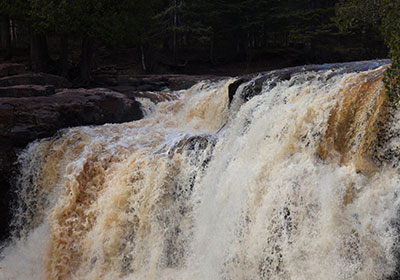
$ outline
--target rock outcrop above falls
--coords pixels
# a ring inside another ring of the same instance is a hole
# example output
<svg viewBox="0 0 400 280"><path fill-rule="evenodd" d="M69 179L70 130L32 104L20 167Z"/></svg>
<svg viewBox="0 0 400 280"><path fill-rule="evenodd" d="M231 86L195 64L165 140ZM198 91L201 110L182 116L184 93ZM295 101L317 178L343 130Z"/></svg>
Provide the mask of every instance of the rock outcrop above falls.
<svg viewBox="0 0 400 280"><path fill-rule="evenodd" d="M17 86L0 87L0 98L5 97L24 97L45 96L49 96L54 94L55 92L55 87L51 85L15 85Z"/></svg>
<svg viewBox="0 0 400 280"><path fill-rule="evenodd" d="M22 74L26 72L25 67L23 64L10 63L6 63L4 64L0 64L0 78L15 75Z"/></svg>
<svg viewBox="0 0 400 280"><path fill-rule="evenodd" d="M222 77L174 75L136 76L121 75L102 73L94 75L95 81L102 88L86 89L64 89L70 85L66 79L57 76L40 73L26 73L24 66L13 64L8 65L0 65L0 225L0 240L7 236L7 225L10 218L8 208L11 194L9 180L13 175L13 164L16 160L16 154L30 142L40 138L52 136L57 130L68 127L84 125L100 125L106 123L116 123L140 119L142 115L139 103L134 100L138 97L148 98L154 102L158 102L173 99L174 95L169 95L168 90L161 94L156 91L168 89L175 90L188 88L203 79L218 79ZM266 90L271 89L281 82L289 80L300 72L330 70L327 75L334 75L347 72L363 71L390 63L388 60L350 63L318 65L296 67L251 75L242 76L229 86L229 95L230 101L238 97L246 101Z"/></svg>
<svg viewBox="0 0 400 280"><path fill-rule="evenodd" d="M0 78L0 87L4 87L20 85L51 85L57 88L66 88L72 86L65 78L58 76L50 74L42 73L24 73L22 74L14 75Z"/></svg>
<svg viewBox="0 0 400 280"><path fill-rule="evenodd" d="M15 175L15 163L18 152L30 142L38 139L54 135L57 130L68 127L87 125L100 125L106 123L117 123L140 119L143 115L139 103L133 98L112 90L103 88L87 89L66 89L70 84L65 78L42 73L25 73L25 66L18 64L0 64L0 226L0 241L7 237L10 218L9 203L13 194L10 181Z"/></svg>
<svg viewBox="0 0 400 280"><path fill-rule="evenodd" d="M102 87L112 88L113 89L120 92L145 91L160 91L165 89L174 90L180 90L189 88L202 80L211 80L224 78L219 76L205 75L181 75L176 74L154 75L137 75L133 76L127 75L118 75L111 73L101 73L101 72L94 75L94 82L98 85Z"/></svg>
<svg viewBox="0 0 400 280"><path fill-rule="evenodd" d="M94 73L94 84L99 88L85 89L66 89L72 85L64 78L49 74L27 72L25 66L20 64L0 64L0 226L0 241L8 237L8 226L10 219L9 203L13 197L12 181L15 174L17 155L27 144L37 139L53 136L59 129L76 126L87 125L100 125L106 123L117 123L141 119L143 115L139 103L134 99L140 97L149 99L155 103L176 98L167 91L160 93L156 92L167 89L174 90L187 89L201 80L216 78L211 76L165 75L141 76L118 75L114 73Z"/></svg>
<svg viewBox="0 0 400 280"><path fill-rule="evenodd" d="M136 101L129 99L122 94L106 89L65 89L51 96L30 97L18 98L2 98L0 105L0 137L2 144L17 146L21 147L36 139L51 136L59 129L73 126L122 122L140 119L142 115L139 104Z"/></svg>
<svg viewBox="0 0 400 280"><path fill-rule="evenodd" d="M231 102L236 94L240 94L240 98L246 101L257 95L261 94L261 90L269 90L275 87L280 82L290 80L295 75L304 72L314 72L332 70L327 75L335 76L339 74L370 70L390 63L390 60L384 60L365 61L342 63L329 64L315 65L309 65L293 67L260 73L246 75L241 77L229 86L229 98ZM241 87L240 92L237 91ZM269 84L266 84L267 80Z"/></svg>
<svg viewBox="0 0 400 280"><path fill-rule="evenodd" d="M124 95L107 89L64 89L51 96L29 97L17 98L7 97L0 98L0 209L0 221L2 230L0 236L5 237L6 235L5 228L9 221L8 204L11 196L9 181L12 176L13 167L18 151L24 148L30 142L42 138L52 136L55 132L61 128L84 125L98 125L106 123L113 123L129 121L140 119L142 115L139 103L132 99L130 99Z"/></svg>

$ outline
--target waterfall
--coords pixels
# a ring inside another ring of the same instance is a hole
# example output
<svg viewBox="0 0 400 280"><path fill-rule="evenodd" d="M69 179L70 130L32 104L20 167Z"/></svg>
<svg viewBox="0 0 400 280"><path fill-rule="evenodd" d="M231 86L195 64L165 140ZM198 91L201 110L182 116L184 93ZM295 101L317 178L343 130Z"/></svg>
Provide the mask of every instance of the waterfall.
<svg viewBox="0 0 400 280"><path fill-rule="evenodd" d="M400 111L388 104L382 79L387 60L289 69L251 76L241 82L232 97L228 93L228 88L236 79L201 82L188 90L168 94L169 98L156 104L144 99L145 118L139 121L64 129L53 137L32 143L19 155L20 174L17 181L18 198L13 223L13 242L4 246L0 259L0 279L175 279L233 279L385 279L396 271L398 259L398 218L400 182L399 162L400 150Z"/></svg>

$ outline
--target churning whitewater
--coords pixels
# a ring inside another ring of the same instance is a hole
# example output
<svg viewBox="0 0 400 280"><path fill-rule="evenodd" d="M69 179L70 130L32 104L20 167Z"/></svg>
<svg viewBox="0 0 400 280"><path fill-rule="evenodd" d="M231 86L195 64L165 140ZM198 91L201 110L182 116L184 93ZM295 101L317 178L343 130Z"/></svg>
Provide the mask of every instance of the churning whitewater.
<svg viewBox="0 0 400 280"><path fill-rule="evenodd" d="M3 249L0 264L0 279L83 279L168 279L172 280L263 279L358 279L363 280L384 279L395 271L397 261L400 176L398 161L400 154L400 112L388 105L382 81L387 61L375 61L291 70L284 75L280 71L265 73L260 87L261 74L241 83L233 97L228 95L228 88L236 79L202 82L185 91L162 93L166 100L155 104L141 99L146 115L144 119L128 123L66 129L51 138L30 144L19 156L20 172L17 185L19 202L15 209L13 242Z"/></svg>

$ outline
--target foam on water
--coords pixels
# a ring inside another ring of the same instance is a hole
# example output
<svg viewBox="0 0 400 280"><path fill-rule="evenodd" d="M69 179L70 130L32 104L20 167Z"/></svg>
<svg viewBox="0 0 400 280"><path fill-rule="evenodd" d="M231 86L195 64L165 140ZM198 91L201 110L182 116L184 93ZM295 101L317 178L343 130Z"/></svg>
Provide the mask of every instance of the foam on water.
<svg viewBox="0 0 400 280"><path fill-rule="evenodd" d="M234 100L229 105L228 86L234 81L202 82L165 102L147 103L145 118L135 122L69 129L59 132L57 136L31 144L20 156L21 172L19 187L21 202L15 216L15 242L2 251L0 275L5 279L336 279L383 279L395 271L398 234L396 224L399 202L400 178L398 169L400 113L387 105L381 78L385 68L378 65L367 71L348 71L343 68L301 71L281 80L272 76L264 82L261 93L244 102L242 97L245 91L257 78L240 86Z"/></svg>

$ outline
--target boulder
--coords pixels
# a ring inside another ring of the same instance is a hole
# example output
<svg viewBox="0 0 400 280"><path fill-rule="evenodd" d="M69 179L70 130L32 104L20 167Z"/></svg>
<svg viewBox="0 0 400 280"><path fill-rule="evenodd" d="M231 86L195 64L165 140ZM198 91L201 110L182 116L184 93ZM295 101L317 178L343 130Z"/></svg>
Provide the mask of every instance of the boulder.
<svg viewBox="0 0 400 280"><path fill-rule="evenodd" d="M106 89L65 89L51 96L14 98L0 98L0 139L8 139L19 146L23 146L37 138L47 137L52 135L59 129L66 127L85 125L98 125L106 123L122 122L140 119L142 116L139 103L119 93Z"/></svg>
<svg viewBox="0 0 400 280"><path fill-rule="evenodd" d="M116 87L112 87L111 89L117 92L123 93L123 94L129 98L134 98L132 99L141 98L146 98L150 100L155 103L157 103L165 101L169 101L177 99L178 97L174 92L168 91L138 91L137 88L130 86L118 86Z"/></svg>
<svg viewBox="0 0 400 280"><path fill-rule="evenodd" d="M250 81L250 77L246 77L244 78L240 78L235 81L228 86L228 89L229 103L231 103L236 93L236 92L240 85L246 82Z"/></svg>
<svg viewBox="0 0 400 280"><path fill-rule="evenodd" d="M53 95L55 92L55 87L51 85L44 85L46 86L38 85L16 85L18 86L0 87L0 98L3 97L25 97L42 96L46 96Z"/></svg>
<svg viewBox="0 0 400 280"><path fill-rule="evenodd" d="M68 80L62 77L50 74L42 73L26 73L22 74L16 75L0 78L0 87L6 87L20 85L51 85L57 88L66 88L70 86Z"/></svg>
<svg viewBox="0 0 400 280"><path fill-rule="evenodd" d="M9 205L13 192L8 181L12 176L17 153L33 140L54 135L57 130L68 127L86 125L100 125L106 123L117 123L140 119L143 115L138 102L120 93L105 89L63 89L51 96L25 97L16 98L6 97L0 98L0 220L0 241L5 239L8 235L8 224L11 216Z"/></svg>
<svg viewBox="0 0 400 280"><path fill-rule="evenodd" d="M361 71L366 71L389 64L392 61L385 59L381 60L365 61L328 64L297 66L288 68L246 75L239 78L229 86L229 98L231 102L235 94L237 94L237 90L241 84L247 83L243 88L243 89L240 93L240 97L246 102L255 96L261 94L263 90L268 91L277 86L280 82L289 81L296 75L302 72L314 72L332 70L325 78L328 79L336 75Z"/></svg>
<svg viewBox="0 0 400 280"><path fill-rule="evenodd" d="M25 65L21 64L11 63L3 63L5 64L0 64L0 78L8 76L16 75L25 73Z"/></svg>

